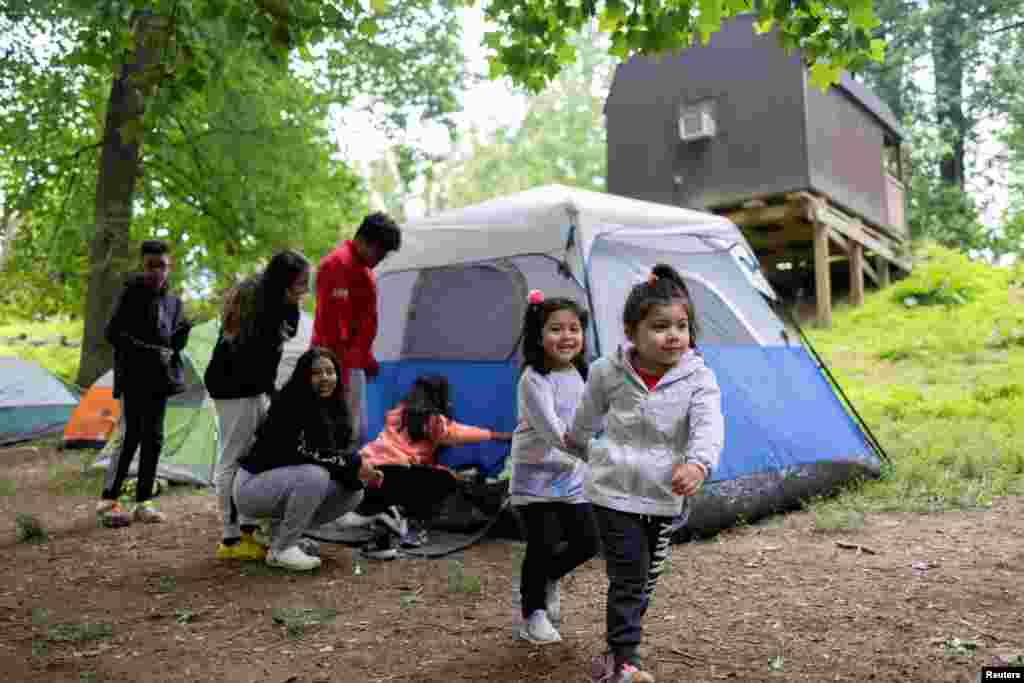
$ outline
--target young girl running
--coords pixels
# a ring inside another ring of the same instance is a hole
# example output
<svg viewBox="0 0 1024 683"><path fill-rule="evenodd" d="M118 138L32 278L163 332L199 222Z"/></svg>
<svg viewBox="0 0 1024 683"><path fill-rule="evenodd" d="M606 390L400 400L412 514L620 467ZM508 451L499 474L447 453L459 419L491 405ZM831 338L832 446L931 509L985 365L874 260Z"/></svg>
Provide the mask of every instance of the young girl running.
<svg viewBox="0 0 1024 683"><path fill-rule="evenodd" d="M361 455L363 461L374 466L391 465L422 465L440 467L437 462L437 450L442 447L496 440L512 440L512 434L460 424L451 418L450 387L447 378L439 375L417 377L407 396L385 415L385 426L376 439L362 448ZM455 476L450 477L451 488L424 488L423 477L390 477L382 487L368 489L357 513L366 516L387 514L393 504L402 506L415 526L403 539L396 539L397 525L391 525L386 529L379 529L375 537L362 551L365 556L375 559L391 559L397 555L396 540L406 545L420 545L427 539L422 525L432 516L437 506L455 486ZM431 478L431 482L437 483L439 478Z"/></svg>
<svg viewBox="0 0 1024 683"><path fill-rule="evenodd" d="M306 571L321 566L320 558L308 555L298 544L307 528L331 522L355 508L362 499L364 482L379 483L382 474L355 454L347 454L351 425L345 402L340 400L339 365L330 350L313 347L299 357L293 374L273 401L266 418L259 427L251 450L238 460L240 467L234 480L234 500L240 513L255 518L269 517L271 521L271 544L266 556L267 565L298 571Z"/></svg>
<svg viewBox="0 0 1024 683"><path fill-rule="evenodd" d="M641 640L641 623L667 556L674 522L717 464L724 440L720 393L714 373L705 364L695 348L697 329L694 304L680 275L668 265L656 265L647 281L632 287L622 316L629 345L594 363L567 442L570 447L588 447L590 472L585 489L600 526L609 580L606 617L608 653L594 658L592 672L594 683L654 683L653 675L643 670L636 651ZM606 417L604 436L590 442Z"/></svg>
<svg viewBox="0 0 1024 683"><path fill-rule="evenodd" d="M517 506L525 527L527 543L520 575L521 608L523 621L517 633L520 638L538 644L558 642L562 638L552 623L561 621L558 580L598 553L599 538L591 506L584 498L583 484L586 468L582 461L566 451L563 435L570 424L583 391L586 368L583 357L587 312L571 299L555 298L545 301L542 293L534 290L530 295L522 333L524 363L518 386L519 423L513 437L512 450L511 503Z"/></svg>

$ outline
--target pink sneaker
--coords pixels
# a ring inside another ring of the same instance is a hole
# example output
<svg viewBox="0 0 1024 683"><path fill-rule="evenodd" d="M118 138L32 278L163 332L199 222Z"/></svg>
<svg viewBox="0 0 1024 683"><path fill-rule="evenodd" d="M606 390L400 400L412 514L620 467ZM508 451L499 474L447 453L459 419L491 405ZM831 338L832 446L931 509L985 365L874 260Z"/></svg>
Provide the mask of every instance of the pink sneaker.
<svg viewBox="0 0 1024 683"><path fill-rule="evenodd" d="M655 683L654 677L649 673L641 670L630 662L621 662L617 666L614 655L608 653L593 657L591 671L592 683Z"/></svg>

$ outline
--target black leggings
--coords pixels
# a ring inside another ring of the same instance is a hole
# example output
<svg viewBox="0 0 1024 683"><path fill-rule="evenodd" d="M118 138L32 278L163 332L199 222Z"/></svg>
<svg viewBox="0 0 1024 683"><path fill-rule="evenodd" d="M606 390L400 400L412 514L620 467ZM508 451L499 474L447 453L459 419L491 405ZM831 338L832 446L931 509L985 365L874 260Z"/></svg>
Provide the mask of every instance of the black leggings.
<svg viewBox="0 0 1024 683"><path fill-rule="evenodd" d="M592 506L588 503L573 504L558 502L532 503L517 507L525 527L527 543L521 571L521 596L522 614L525 619L535 610L545 608L546 589L548 582L558 580L597 554L600 546L598 527L595 522Z"/></svg>
<svg viewBox="0 0 1024 683"><path fill-rule="evenodd" d="M606 612L607 640L610 651L619 659L636 661L637 649L642 637L642 621L649 606L651 597L671 551L671 540L674 518L668 517L633 514L595 506L595 514L600 527L609 583Z"/></svg>
<svg viewBox="0 0 1024 683"><path fill-rule="evenodd" d="M439 507L456 488L456 479L452 476L423 476L436 474L419 468L389 468L380 487L366 487L364 497L357 510L360 515L370 516L383 512L393 505L401 506L409 518L425 523L435 516Z"/></svg>
<svg viewBox="0 0 1024 683"><path fill-rule="evenodd" d="M112 458L107 470L102 498L115 501L120 495L122 487L137 448L139 452L139 459L136 498L139 503L151 499L159 460L164 440L164 421L168 399L166 396L155 396L140 392L122 395L122 407L125 429L121 449Z"/></svg>

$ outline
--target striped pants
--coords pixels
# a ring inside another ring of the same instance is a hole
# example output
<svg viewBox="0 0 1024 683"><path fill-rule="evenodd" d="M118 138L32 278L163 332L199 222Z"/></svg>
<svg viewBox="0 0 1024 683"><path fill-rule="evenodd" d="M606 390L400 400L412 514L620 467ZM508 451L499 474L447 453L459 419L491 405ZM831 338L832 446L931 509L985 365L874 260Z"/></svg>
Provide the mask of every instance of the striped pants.
<svg viewBox="0 0 1024 683"><path fill-rule="evenodd" d="M673 518L626 513L595 505L593 508L600 528L609 581L606 612L607 624L607 639L609 650L617 659L636 661L638 647L642 634L642 622L658 579L663 571L670 552L671 537L675 527Z"/></svg>

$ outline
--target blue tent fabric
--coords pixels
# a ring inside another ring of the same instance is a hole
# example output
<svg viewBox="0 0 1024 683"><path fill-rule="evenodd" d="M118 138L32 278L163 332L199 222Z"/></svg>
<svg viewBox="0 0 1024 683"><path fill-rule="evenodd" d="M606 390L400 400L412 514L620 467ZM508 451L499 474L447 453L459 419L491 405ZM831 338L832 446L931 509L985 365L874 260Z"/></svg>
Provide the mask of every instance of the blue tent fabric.
<svg viewBox="0 0 1024 683"><path fill-rule="evenodd" d="M809 353L803 347L764 347L745 345L700 347L706 361L715 372L721 388L726 440L714 481L732 480L764 472L774 472L827 461L859 463L877 467L878 461L857 425L849 416ZM381 374L368 388L369 435L376 436L383 426L384 413L399 402L420 374L442 374L452 385L454 418L463 423L512 432L517 422L516 403L517 366L510 362L413 361L381 362ZM441 462L453 468L477 466L485 477L495 476L502 470L510 445L501 441L447 448Z"/></svg>
<svg viewBox="0 0 1024 683"><path fill-rule="evenodd" d="M783 471L787 468L827 461L857 462L877 467L879 463L863 434L844 408L808 351L802 347L709 346L700 348L708 365L714 370L722 392L722 404L725 421L725 445L714 480L729 480L766 471Z"/></svg>
<svg viewBox="0 0 1024 683"><path fill-rule="evenodd" d="M0 361L0 446L21 442L59 432L63 429L78 402L77 398L64 383L36 363L12 357L2 357Z"/></svg>

